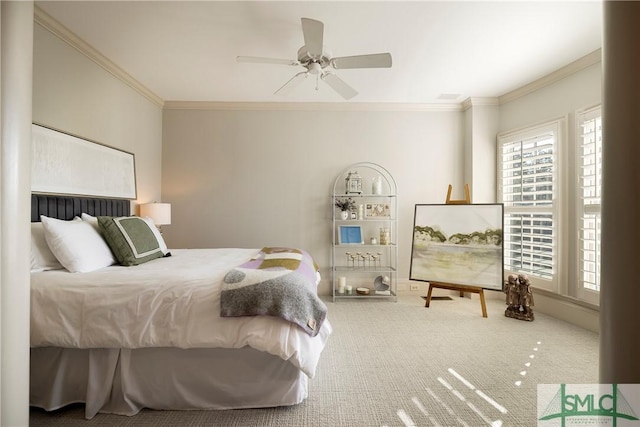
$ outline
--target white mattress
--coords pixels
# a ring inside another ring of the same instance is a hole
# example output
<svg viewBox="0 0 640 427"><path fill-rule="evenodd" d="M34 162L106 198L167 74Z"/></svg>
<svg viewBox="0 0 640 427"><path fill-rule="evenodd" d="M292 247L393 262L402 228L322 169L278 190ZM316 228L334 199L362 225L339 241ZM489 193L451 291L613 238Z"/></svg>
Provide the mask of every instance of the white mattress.
<svg viewBox="0 0 640 427"><path fill-rule="evenodd" d="M246 346L272 354L290 362L308 376L313 378L320 355L332 330L329 320L325 321L318 335L312 338L296 325L275 317L261 316L230 318L220 318L220 285L226 273L258 253L258 249L186 249L171 251L173 256L154 260L135 267L111 266L91 273L72 273L62 270L31 273L31 347L96 348L121 348L132 349L161 347L194 348L241 348Z"/></svg>

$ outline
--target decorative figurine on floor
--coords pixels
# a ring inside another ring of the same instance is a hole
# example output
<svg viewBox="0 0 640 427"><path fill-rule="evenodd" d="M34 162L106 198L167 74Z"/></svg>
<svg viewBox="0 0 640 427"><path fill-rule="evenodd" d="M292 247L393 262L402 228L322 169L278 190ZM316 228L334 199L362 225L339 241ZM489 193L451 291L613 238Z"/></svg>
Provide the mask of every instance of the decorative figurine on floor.
<svg viewBox="0 0 640 427"><path fill-rule="evenodd" d="M505 311L505 316L527 321L534 321L534 314L532 308L534 306L533 297L530 287L530 283L527 276L523 274L518 275L510 274L506 283L505 284L504 292L506 293L506 300L507 308Z"/></svg>
<svg viewBox="0 0 640 427"><path fill-rule="evenodd" d="M506 297L507 311L514 312L518 310L519 306L518 289L517 285L518 277L514 274L510 274L506 283L504 291L506 293Z"/></svg>

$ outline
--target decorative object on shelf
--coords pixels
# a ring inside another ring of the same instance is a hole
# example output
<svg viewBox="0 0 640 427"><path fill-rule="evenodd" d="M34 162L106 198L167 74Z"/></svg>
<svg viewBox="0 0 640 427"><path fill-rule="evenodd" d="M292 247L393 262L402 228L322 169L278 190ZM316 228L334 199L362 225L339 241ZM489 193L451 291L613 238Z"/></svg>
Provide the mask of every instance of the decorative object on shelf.
<svg viewBox="0 0 640 427"><path fill-rule="evenodd" d="M356 219L360 220L364 219L364 206L363 204L359 204L358 207L358 218Z"/></svg>
<svg viewBox="0 0 640 427"><path fill-rule="evenodd" d="M342 294L344 294L346 289L346 278L345 276L342 276L338 277L338 292Z"/></svg>
<svg viewBox="0 0 640 427"><path fill-rule="evenodd" d="M390 218L390 205L387 203L367 203L365 207L365 218Z"/></svg>
<svg viewBox="0 0 640 427"><path fill-rule="evenodd" d="M352 290L352 286L350 285L346 285L345 290L346 295L352 295L353 291Z"/></svg>
<svg viewBox="0 0 640 427"><path fill-rule="evenodd" d="M361 253L363 252L345 252L346 260L346 264L348 268L355 269L367 268L367 261L369 268L381 268L382 253L380 252L373 253L371 252Z"/></svg>
<svg viewBox="0 0 640 427"><path fill-rule="evenodd" d="M530 283L528 277L523 274L516 275L514 274L510 274L504 287L504 291L506 294L506 300L507 308L505 311L505 316L521 320L530 321L534 321L534 314L532 308L534 306L533 297L530 287Z"/></svg>
<svg viewBox="0 0 640 427"><path fill-rule="evenodd" d="M356 293L359 295L369 295L370 293L370 289L365 287L360 287L356 288Z"/></svg>
<svg viewBox="0 0 640 427"><path fill-rule="evenodd" d="M340 209L341 213L341 219L346 220L350 218L350 213L356 206L355 201L351 198L342 198L335 200L335 206Z"/></svg>
<svg viewBox="0 0 640 427"><path fill-rule="evenodd" d="M391 295L390 286L390 278L387 276L378 276L374 281L374 287L376 295L382 295L387 296Z"/></svg>
<svg viewBox="0 0 640 427"><path fill-rule="evenodd" d="M346 178L346 193L349 194L353 193L354 194L362 194L362 178L357 171L350 171Z"/></svg>
<svg viewBox="0 0 640 427"><path fill-rule="evenodd" d="M377 276L374 281L374 289L377 291L385 291L389 290L390 283L390 280L388 276Z"/></svg>
<svg viewBox="0 0 640 427"><path fill-rule="evenodd" d="M366 261L368 258L368 254L366 254L358 253L358 268L362 268L366 267Z"/></svg>
<svg viewBox="0 0 640 427"><path fill-rule="evenodd" d="M374 254L370 254L369 259L370 263L370 267L376 268L380 268L381 266L381 261L382 253L378 252Z"/></svg>
<svg viewBox="0 0 640 427"><path fill-rule="evenodd" d="M347 267L355 268L355 262L356 256L351 252L347 252L345 253L346 257L346 263Z"/></svg>
<svg viewBox="0 0 640 427"><path fill-rule="evenodd" d="M343 244L364 244L362 236L362 230L360 225L346 226L340 225L338 232L338 243L342 245Z"/></svg>
<svg viewBox="0 0 640 427"><path fill-rule="evenodd" d="M385 227L381 228L380 229L380 245L386 245L390 244L390 229Z"/></svg>
<svg viewBox="0 0 640 427"><path fill-rule="evenodd" d="M370 240L370 244L373 245L377 245L377 243L378 243L376 238L375 237L371 237Z"/></svg>
<svg viewBox="0 0 640 427"><path fill-rule="evenodd" d="M381 176L377 176L372 179L372 194L375 195L381 195L382 193L382 178Z"/></svg>

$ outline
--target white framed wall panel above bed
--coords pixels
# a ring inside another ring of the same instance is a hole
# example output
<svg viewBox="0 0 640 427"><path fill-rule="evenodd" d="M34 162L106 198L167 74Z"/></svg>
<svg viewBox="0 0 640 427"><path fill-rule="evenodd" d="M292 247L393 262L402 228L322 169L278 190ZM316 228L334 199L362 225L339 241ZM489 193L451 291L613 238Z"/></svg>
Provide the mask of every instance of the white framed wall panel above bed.
<svg viewBox="0 0 640 427"><path fill-rule="evenodd" d="M129 199L137 198L134 154L85 139L37 124L32 124L32 160L31 183L33 193L67 194Z"/></svg>

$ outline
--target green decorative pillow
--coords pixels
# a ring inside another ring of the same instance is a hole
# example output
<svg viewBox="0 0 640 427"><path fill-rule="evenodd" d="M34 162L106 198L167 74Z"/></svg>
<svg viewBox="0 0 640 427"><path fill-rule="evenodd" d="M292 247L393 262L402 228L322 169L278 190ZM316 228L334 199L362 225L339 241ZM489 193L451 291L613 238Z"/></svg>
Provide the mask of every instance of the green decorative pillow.
<svg viewBox="0 0 640 427"><path fill-rule="evenodd" d="M138 265L163 256L167 253L166 245L163 240L152 221L145 218L135 217L115 217L99 216L98 223L103 235L111 250L120 264L124 266Z"/></svg>

